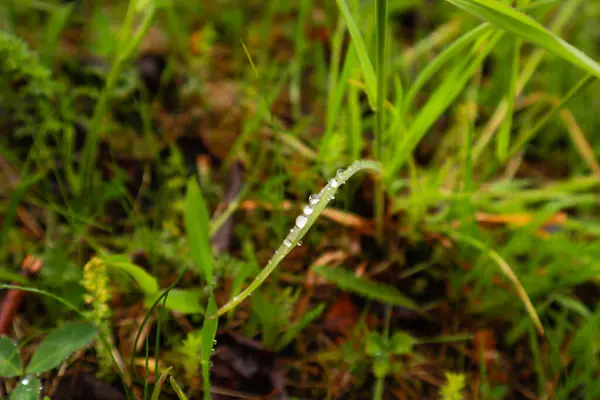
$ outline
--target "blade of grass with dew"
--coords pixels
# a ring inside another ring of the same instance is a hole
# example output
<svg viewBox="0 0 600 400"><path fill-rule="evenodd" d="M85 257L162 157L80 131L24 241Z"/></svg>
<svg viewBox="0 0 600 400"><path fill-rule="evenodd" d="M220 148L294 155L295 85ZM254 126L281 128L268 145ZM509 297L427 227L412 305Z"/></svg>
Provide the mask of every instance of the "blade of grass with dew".
<svg viewBox="0 0 600 400"><path fill-rule="evenodd" d="M497 252L487 248L485 244L478 240L470 236L455 232L448 232L449 236L460 242L464 243L483 251L487 250L489 257L498 265L500 269L507 277L511 282L515 288L519 297L525 306L526 310L540 335L544 335L544 329L538 315L525 290L509 265Z"/></svg>
<svg viewBox="0 0 600 400"><path fill-rule="evenodd" d="M387 22L387 0L376 0L376 16L377 20L376 25L376 78L377 78L376 108L375 147L374 152L378 161L383 162L384 156L385 114L384 105L386 98L386 56ZM385 189L382 179L377 179L375 183L375 203L374 207L375 225L375 232L377 240L381 243L383 242L383 228L385 213Z"/></svg>
<svg viewBox="0 0 600 400"><path fill-rule="evenodd" d="M203 381L204 399L209 400L211 399L210 392L210 359L213 348L218 325L218 318L214 318L208 317L217 313L217 306L213 295L211 294L207 308L206 316L204 320L202 331L201 360Z"/></svg>
<svg viewBox="0 0 600 400"><path fill-rule="evenodd" d="M341 268L321 267L314 267L314 272L321 276L325 277L329 281L342 289L350 291L373 300L388 304L405 307L411 309L417 308L417 305L393 286L360 278L356 276L351 272Z"/></svg>
<svg viewBox="0 0 600 400"><path fill-rule="evenodd" d="M367 49L359 29L355 22L351 12L345 0L335 0L340 10L352 39L359 60L366 85L366 89L369 99L369 101L372 106L376 104L376 93L377 87L375 71L371 63Z"/></svg>
<svg viewBox="0 0 600 400"><path fill-rule="evenodd" d="M207 207L195 177L192 177L188 182L184 208L184 223L188 239L190 251L197 270L205 279L208 285L212 285L212 280L213 258L209 235L209 219Z"/></svg>
<svg viewBox="0 0 600 400"><path fill-rule="evenodd" d="M468 57L455 65L443 82L436 90L427 103L420 111L409 128L408 134L404 140L398 140L393 157L386 169L387 176L393 176L398 169L404 164L421 139L436 121L457 97L464 88L471 77L499 41L504 32L496 32L487 42L485 37L479 38L484 42L481 49L477 41Z"/></svg>
<svg viewBox="0 0 600 400"><path fill-rule="evenodd" d="M355 162L344 171L339 171L335 178L332 178L322 189L318 194L311 195L309 199L309 204L303 209L303 213L296 218L295 226L290 231L273 256L251 284L237 296L233 298L219 309L211 318L215 318L223 315L246 299L253 291L257 289L274 270L285 257L304 236L331 200L333 200L338 188L357 172L365 170L374 172L378 174L382 174L382 168L380 163L371 161L362 160Z"/></svg>
<svg viewBox="0 0 600 400"><path fill-rule="evenodd" d="M591 58L565 41L555 35L529 16L518 11L497 1L489 0L445 0L450 3L498 27L535 44L543 48L599 78L600 78L600 65Z"/></svg>

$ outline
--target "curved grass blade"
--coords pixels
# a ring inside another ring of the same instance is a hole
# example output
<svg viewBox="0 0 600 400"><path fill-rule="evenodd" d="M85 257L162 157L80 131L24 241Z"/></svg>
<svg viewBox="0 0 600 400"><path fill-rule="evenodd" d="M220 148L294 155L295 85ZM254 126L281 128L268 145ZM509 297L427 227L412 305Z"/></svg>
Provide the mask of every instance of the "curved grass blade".
<svg viewBox="0 0 600 400"><path fill-rule="evenodd" d="M590 57L554 34L530 17L508 6L497 1L489 0L445 0L450 3L490 23L499 28L507 31L539 46L575 65L600 79L600 65Z"/></svg>
<svg viewBox="0 0 600 400"><path fill-rule="evenodd" d="M215 318L224 314L239 304L261 285L264 280L268 277L291 250L302 238L307 232L330 201L334 199L335 194L340 186L356 173L362 170L369 170L382 174L382 169L381 164L377 162L361 160L355 162L344 171L340 170L334 179L333 177L324 188L318 194L309 196L309 205L305 207L302 214L297 217L295 226L290 231L288 235L276 251L274 255L249 286L238 295L234 297L227 303L220 308L211 318Z"/></svg>
<svg viewBox="0 0 600 400"><path fill-rule="evenodd" d="M537 313L530 299L522 285L513 271L506 261L496 252L486 247L484 243L470 236L454 232L449 235L456 240L464 243L483 251L487 249L488 255L499 267L500 269L512 283L518 295L525 306L526 310L540 335L544 335L544 329Z"/></svg>

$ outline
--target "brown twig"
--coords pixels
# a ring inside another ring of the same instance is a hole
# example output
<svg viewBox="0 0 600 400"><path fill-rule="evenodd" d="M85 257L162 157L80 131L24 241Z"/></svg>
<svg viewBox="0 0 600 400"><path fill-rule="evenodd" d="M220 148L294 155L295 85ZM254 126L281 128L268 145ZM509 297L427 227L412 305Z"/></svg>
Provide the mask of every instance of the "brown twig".
<svg viewBox="0 0 600 400"><path fill-rule="evenodd" d="M26 292L16 289L8 289L2 303L2 307L0 307L0 336L8 334L14 318L21 304ZM20 274L29 278L36 276L43 265L43 261L34 257L35 256L28 255L21 264L20 269Z"/></svg>

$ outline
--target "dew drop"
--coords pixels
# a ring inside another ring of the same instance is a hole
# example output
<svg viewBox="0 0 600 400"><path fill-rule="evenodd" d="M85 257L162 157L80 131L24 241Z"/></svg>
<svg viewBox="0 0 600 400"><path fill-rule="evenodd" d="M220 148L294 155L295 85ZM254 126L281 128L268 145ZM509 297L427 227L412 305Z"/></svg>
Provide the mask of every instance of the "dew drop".
<svg viewBox="0 0 600 400"><path fill-rule="evenodd" d="M297 244L298 247L302 246L303 242L302 244L302 241L299 241Z"/></svg>
<svg viewBox="0 0 600 400"><path fill-rule="evenodd" d="M26 377L21 380L21 384L25 386L29 385L29 379Z"/></svg>
<svg viewBox="0 0 600 400"><path fill-rule="evenodd" d="M329 183L331 187L336 188L339 186L339 182L334 178L330 180Z"/></svg>
<svg viewBox="0 0 600 400"><path fill-rule="evenodd" d="M216 346L217 344L217 340L213 340L213 346Z"/></svg>
<svg viewBox="0 0 600 400"><path fill-rule="evenodd" d="M341 168L336 171L336 178L341 181L342 179L343 168L342 170Z"/></svg>
<svg viewBox="0 0 600 400"><path fill-rule="evenodd" d="M292 243L291 242L289 239L285 239L283 243L286 247L290 247Z"/></svg>
<svg viewBox="0 0 600 400"><path fill-rule="evenodd" d="M296 219L295 224L296 222L296 226L300 229L303 228L306 224L308 220L306 216L303 215L299 215Z"/></svg>
<svg viewBox="0 0 600 400"><path fill-rule="evenodd" d="M306 216L310 216L313 212L314 211L312 207L308 206L305 206L303 210L303 212Z"/></svg>
<svg viewBox="0 0 600 400"><path fill-rule="evenodd" d="M214 364L212 361L209 361L208 366L210 367L208 368L212 368Z"/></svg>
<svg viewBox="0 0 600 400"><path fill-rule="evenodd" d="M314 205L318 203L319 201L319 196L315 194L313 194L309 196L309 203L312 205Z"/></svg>

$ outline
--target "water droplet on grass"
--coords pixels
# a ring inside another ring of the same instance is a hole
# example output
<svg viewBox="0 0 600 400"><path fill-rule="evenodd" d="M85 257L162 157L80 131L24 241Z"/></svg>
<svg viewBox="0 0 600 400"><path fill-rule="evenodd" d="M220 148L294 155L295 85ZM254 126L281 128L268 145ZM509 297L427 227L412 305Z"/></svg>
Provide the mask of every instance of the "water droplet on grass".
<svg viewBox="0 0 600 400"><path fill-rule="evenodd" d="M298 247L302 246L303 242L302 244L302 241L299 241L297 244Z"/></svg>
<svg viewBox="0 0 600 400"><path fill-rule="evenodd" d="M330 180L329 183L331 187L336 188L339 186L339 182L334 178Z"/></svg>
<svg viewBox="0 0 600 400"><path fill-rule="evenodd" d="M314 205L318 203L319 201L320 200L318 195L314 194L313 194L309 196L309 203L312 205Z"/></svg>
<svg viewBox="0 0 600 400"><path fill-rule="evenodd" d="M305 226L308 220L308 218L307 217L303 215L299 215L296 219L295 223L298 228L301 229Z"/></svg>
<svg viewBox="0 0 600 400"><path fill-rule="evenodd" d="M308 206L305 206L303 210L303 212L306 216L310 216L313 212L314 211L312 207Z"/></svg>
<svg viewBox="0 0 600 400"><path fill-rule="evenodd" d="M283 243L286 247L290 247L292 243L291 242L289 239L285 239Z"/></svg>

